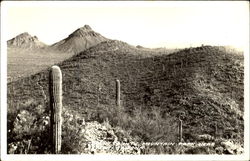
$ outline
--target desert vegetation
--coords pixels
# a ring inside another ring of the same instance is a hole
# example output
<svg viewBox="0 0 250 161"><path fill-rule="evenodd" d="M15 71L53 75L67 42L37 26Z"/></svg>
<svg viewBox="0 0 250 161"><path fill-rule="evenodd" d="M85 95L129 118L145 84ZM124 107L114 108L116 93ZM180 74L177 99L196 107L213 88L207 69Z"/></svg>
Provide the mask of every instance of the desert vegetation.
<svg viewBox="0 0 250 161"><path fill-rule="evenodd" d="M151 49L140 46L135 47L121 41L108 39L95 32L88 26L80 28L61 41L49 46L39 42L37 37L27 35L12 39L8 43L8 74L7 97L7 138L9 154L49 154L54 152L51 137L51 121L49 76L52 65L56 64L62 70L62 138L60 154L94 154L99 153L132 154L239 154L243 152L244 128L244 53L221 46L209 46L203 45L199 47L174 50L163 48ZM179 133L180 121L182 122L182 138Z"/></svg>
<svg viewBox="0 0 250 161"><path fill-rule="evenodd" d="M243 70L243 54L227 53L219 47L206 46L195 48L184 49L171 54L154 55L119 41L110 40L88 49L58 64L62 70L63 80L63 120L62 153L95 153L99 152L129 154L141 154L164 153L171 154L194 153L231 153L221 144L226 140L243 147L243 115L244 111L243 82L244 75ZM8 153L51 153L51 146L48 140L49 132L48 88L48 82L49 69L45 69L39 73L8 83ZM217 141L215 147L205 147L173 146L152 146L148 148L140 149L139 143L146 142L171 142L178 143L178 118L183 119L183 141L188 142L204 141L211 136L213 142ZM117 108L115 100L115 79L121 80L121 108ZM88 142L106 140L105 145L95 149L90 149ZM115 150L111 143L128 143L128 150ZM219 139L214 138L215 125L218 130L217 134ZM204 140L201 135L207 135ZM96 132L96 128L102 129ZM89 134L90 130L94 133Z"/></svg>

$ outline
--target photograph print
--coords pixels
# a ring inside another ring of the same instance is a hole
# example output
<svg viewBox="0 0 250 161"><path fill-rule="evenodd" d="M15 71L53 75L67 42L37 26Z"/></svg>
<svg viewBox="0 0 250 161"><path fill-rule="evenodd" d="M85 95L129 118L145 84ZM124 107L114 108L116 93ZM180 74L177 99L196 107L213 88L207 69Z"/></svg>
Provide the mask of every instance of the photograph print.
<svg viewBox="0 0 250 161"><path fill-rule="evenodd" d="M161 156L166 159L170 156L181 157L187 155L230 156L246 157L249 153L246 148L248 133L244 130L248 125L249 120L245 101L248 97L248 89L244 88L249 81L244 71L249 60L246 51L249 47L249 3L245 1L236 2L232 1L218 2L169 2L165 1L157 2L117 2L111 1L89 2L12 2L4 1L1 6L2 23L1 40L1 70L5 70L5 75L1 73L1 84L1 89L6 88L6 93L0 95L6 97L6 102L1 102L1 117L7 118L1 121L1 127L6 126L6 131L2 131L0 135L5 135L5 140L1 140L1 149L5 151L7 156L15 156L19 154L77 154L77 156L104 154L118 155L118 157L139 155L143 157L153 155Z"/></svg>

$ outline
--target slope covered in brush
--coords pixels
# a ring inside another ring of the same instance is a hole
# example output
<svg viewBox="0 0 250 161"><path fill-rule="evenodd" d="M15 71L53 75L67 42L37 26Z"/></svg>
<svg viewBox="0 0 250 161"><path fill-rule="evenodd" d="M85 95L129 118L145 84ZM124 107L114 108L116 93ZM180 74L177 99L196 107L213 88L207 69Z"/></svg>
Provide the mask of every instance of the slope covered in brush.
<svg viewBox="0 0 250 161"><path fill-rule="evenodd" d="M114 126L119 121L119 126L131 131L132 135L146 141L174 141L169 139L177 134L169 129L172 124L170 120L175 121L175 118L182 117L183 123L184 140L190 140L195 139L195 134L213 134L215 122L222 137L236 137L234 138L242 142L243 134L244 89L243 80L243 54L227 53L223 48L219 47L206 46L186 49L167 55L152 56L150 52L142 50L119 41L110 40L99 44L86 50L59 64L63 75L63 100L64 108L80 113L87 120L93 120L102 121L108 118ZM18 108L33 108L26 102L35 102L36 106L39 105L43 108L47 106L45 102L48 101L48 69L42 72L8 84L8 99L9 127L11 127L11 122ZM121 96L123 111L117 111L115 107L115 79L119 79L121 83ZM221 130L229 130L229 133L222 132Z"/></svg>

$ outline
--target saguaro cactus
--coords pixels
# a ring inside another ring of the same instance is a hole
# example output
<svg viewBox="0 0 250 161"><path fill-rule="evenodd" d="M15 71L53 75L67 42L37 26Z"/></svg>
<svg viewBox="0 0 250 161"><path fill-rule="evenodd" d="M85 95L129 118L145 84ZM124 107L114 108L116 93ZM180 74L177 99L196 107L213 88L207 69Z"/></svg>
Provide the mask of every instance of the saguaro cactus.
<svg viewBox="0 0 250 161"><path fill-rule="evenodd" d="M120 82L117 78L116 83L116 104L118 107L119 109L120 107Z"/></svg>
<svg viewBox="0 0 250 161"><path fill-rule="evenodd" d="M182 142L182 121L183 120L179 119L179 142Z"/></svg>
<svg viewBox="0 0 250 161"><path fill-rule="evenodd" d="M62 124L62 120L61 116L62 110L62 74L60 68L57 66L52 66L52 68L50 72L50 81L49 85L50 95L50 99L51 117L51 127L52 137L53 149L53 153L57 154L60 153L61 149L61 142Z"/></svg>

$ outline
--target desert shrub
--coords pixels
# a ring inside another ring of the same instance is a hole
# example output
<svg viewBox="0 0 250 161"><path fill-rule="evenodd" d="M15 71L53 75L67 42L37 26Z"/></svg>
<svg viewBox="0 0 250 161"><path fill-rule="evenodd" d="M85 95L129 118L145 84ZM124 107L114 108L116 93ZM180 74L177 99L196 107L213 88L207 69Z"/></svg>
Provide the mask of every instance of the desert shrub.
<svg viewBox="0 0 250 161"><path fill-rule="evenodd" d="M156 141L169 142L173 142L177 141L177 125L174 118L173 118L169 115L164 117L164 119L161 115L161 110L156 107L154 107L147 111L147 110L144 111L139 108L134 111L134 116L132 116L133 123L132 124L133 132L141 135L143 139L143 141L155 142Z"/></svg>
<svg viewBox="0 0 250 161"><path fill-rule="evenodd" d="M8 140L8 153L30 154L39 153L50 153L50 148L51 148L50 144L49 135L49 125L50 123L49 114L45 112L44 107L31 100L28 100L28 101L21 105L19 109L16 113L8 113L8 118L9 116L15 119L12 119L14 120L8 122L8 132L7 136Z"/></svg>
<svg viewBox="0 0 250 161"><path fill-rule="evenodd" d="M82 130L83 130L85 124L85 120L84 119L80 114L70 110L68 110L64 108L63 111L62 116L63 120L62 127L62 147L61 152L64 154L77 154L82 152L82 149L84 145L84 134Z"/></svg>
<svg viewBox="0 0 250 161"><path fill-rule="evenodd" d="M178 137L178 132L177 123L175 119L169 115L162 116L161 111L158 107L153 107L145 109L142 107L135 108L132 112L132 113L127 112L124 107L118 108L114 106L108 106L102 105L98 108L97 112L99 113L99 118L96 120L104 121L105 119L109 120L112 126L119 126L123 129L129 131L131 136L138 139L136 140L139 141L143 141L152 142L156 141L169 142L176 142Z"/></svg>

